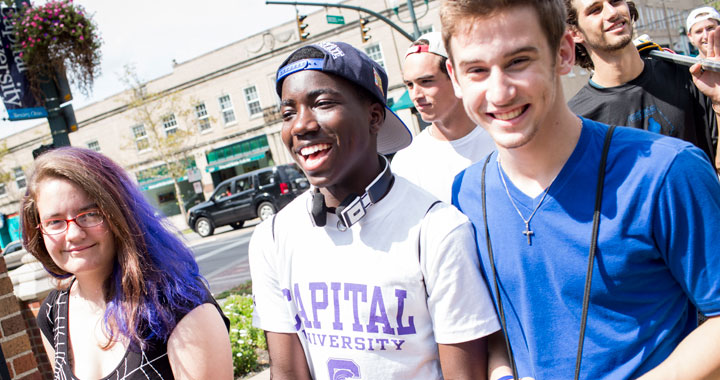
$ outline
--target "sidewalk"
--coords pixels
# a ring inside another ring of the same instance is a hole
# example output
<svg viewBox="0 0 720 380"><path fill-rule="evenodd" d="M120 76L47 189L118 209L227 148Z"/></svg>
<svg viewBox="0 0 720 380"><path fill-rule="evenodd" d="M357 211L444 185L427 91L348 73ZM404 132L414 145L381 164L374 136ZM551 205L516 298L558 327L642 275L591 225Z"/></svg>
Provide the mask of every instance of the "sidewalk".
<svg viewBox="0 0 720 380"><path fill-rule="evenodd" d="M270 378L270 371L268 368L260 373L252 377L243 380L269 380Z"/></svg>

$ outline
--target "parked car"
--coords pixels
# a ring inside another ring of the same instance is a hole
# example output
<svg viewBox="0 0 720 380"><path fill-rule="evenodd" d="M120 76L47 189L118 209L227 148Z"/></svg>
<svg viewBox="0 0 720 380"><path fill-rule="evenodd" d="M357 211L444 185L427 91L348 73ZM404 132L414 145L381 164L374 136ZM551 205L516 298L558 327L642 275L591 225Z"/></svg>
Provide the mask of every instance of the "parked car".
<svg viewBox="0 0 720 380"><path fill-rule="evenodd" d="M22 245L22 241L17 240L9 243L2 252L8 270L12 270L22 265L21 258L27 253Z"/></svg>
<svg viewBox="0 0 720 380"><path fill-rule="evenodd" d="M220 226L229 225L235 229L241 228L244 222L258 217L262 220L269 218L286 205L298 195L310 187L305 175L293 164L288 164L260 169L228 179L218 184L209 200L193 207L188 210L188 226L203 237L212 235L215 229Z"/></svg>

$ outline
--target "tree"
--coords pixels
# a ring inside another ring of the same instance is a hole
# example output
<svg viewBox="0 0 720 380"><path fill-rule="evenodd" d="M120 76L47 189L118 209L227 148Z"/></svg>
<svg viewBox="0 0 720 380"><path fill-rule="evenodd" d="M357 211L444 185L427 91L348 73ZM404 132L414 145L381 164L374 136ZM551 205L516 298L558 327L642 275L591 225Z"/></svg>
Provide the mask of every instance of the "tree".
<svg viewBox="0 0 720 380"><path fill-rule="evenodd" d="M185 176L193 158L189 153L195 145L195 137L197 133L197 121L189 117L192 113L191 105L195 103L192 99L185 103L178 92L148 92L147 88L138 76L133 66L126 65L122 80L129 89L129 96L126 100L128 107L132 110L131 119L139 125L143 126L147 137L142 144L154 153L153 160L158 161L162 164L151 169L153 176L169 176L173 181L177 203L184 218L187 219L183 198L179 185L179 179ZM133 140L131 144L133 149L141 142Z"/></svg>

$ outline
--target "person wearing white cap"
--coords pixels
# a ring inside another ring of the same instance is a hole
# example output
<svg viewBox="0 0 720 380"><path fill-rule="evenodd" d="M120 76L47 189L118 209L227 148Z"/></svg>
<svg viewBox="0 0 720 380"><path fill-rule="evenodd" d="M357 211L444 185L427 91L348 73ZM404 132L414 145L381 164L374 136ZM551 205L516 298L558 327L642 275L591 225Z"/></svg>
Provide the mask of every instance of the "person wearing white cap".
<svg viewBox="0 0 720 380"><path fill-rule="evenodd" d="M566 21L575 43L576 65L594 71L588 83L567 102L573 112L583 117L611 125L629 126L685 140L702 149L716 168L720 168L720 160L716 161L717 129L717 112L720 108L720 73L704 70L697 64L690 68L651 57L643 58L633 43L633 23L638 20L639 14L633 2L624 0L565 0L568 16ZM720 38L716 38L715 49L720 52ZM714 53L710 59L720 60Z"/></svg>
<svg viewBox="0 0 720 380"><path fill-rule="evenodd" d="M720 15L715 8L707 6L698 8L691 11L687 19L686 27L687 35L690 41L699 51L699 57L706 58L708 45L708 39L709 33L717 28L720 21Z"/></svg>
<svg viewBox="0 0 720 380"><path fill-rule="evenodd" d="M486 337L500 329L492 301L479 268L472 228L468 219L455 208L390 171L388 162L381 154L389 154L410 144L410 132L386 106L387 78L385 71L363 52L343 42L322 42L299 48L282 63L277 73L276 90L281 99L282 128L280 134L291 156L304 171L312 187L254 230L249 248L254 304L253 325L266 331L272 379L466 379L487 373Z"/></svg>
<svg viewBox="0 0 720 380"><path fill-rule="evenodd" d="M417 135L410 146L398 152L394 157L392 163L393 171L428 191L442 201L450 203L452 183L456 174L471 164L480 160L495 149L495 144L489 134L471 120L463 110L462 100L456 97L446 67L447 55L440 32L431 32L421 36L407 50L403 66L403 77L412 101L423 120L431 124Z"/></svg>

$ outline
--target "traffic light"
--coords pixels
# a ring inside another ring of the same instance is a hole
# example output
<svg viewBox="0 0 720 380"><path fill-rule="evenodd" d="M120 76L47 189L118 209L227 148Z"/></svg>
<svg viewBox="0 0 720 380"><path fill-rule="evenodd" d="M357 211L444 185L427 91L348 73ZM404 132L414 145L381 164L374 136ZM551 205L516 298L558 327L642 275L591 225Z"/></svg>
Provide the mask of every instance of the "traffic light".
<svg viewBox="0 0 720 380"><path fill-rule="evenodd" d="M366 27L366 25L369 21L370 20L366 17L361 17L359 20L361 35L362 43L364 43L371 39L371 36L367 33L369 33L370 29L369 27Z"/></svg>
<svg viewBox="0 0 720 380"><path fill-rule="evenodd" d="M66 123L68 133L77 131L78 128L77 123L72 105L73 104L67 104L61 107L60 110L61 114L64 119Z"/></svg>
<svg viewBox="0 0 720 380"><path fill-rule="evenodd" d="M310 35L310 33L309 32L305 32L305 30L308 26L308 24L303 22L306 19L307 15L303 15L297 14L296 17L297 23L297 27L300 41L304 41L307 40Z"/></svg>

